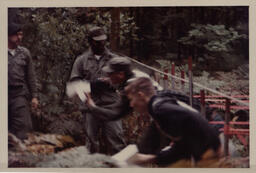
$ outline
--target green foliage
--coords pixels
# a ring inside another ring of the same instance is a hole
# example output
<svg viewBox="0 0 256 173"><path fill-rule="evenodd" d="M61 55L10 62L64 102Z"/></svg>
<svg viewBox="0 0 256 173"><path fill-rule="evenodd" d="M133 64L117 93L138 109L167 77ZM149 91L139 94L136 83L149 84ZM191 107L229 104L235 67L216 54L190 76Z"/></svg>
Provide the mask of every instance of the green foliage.
<svg viewBox="0 0 256 173"><path fill-rule="evenodd" d="M245 34L240 34L233 28L227 28L223 25L214 25L206 24L208 25L196 24L192 24L193 29L188 32L188 36L183 37L178 40L178 42L189 48L194 50L194 52L198 52L194 56L195 60L199 62L199 65L208 66L205 68L211 69L214 67L220 70L228 69L232 69L243 63L243 60L248 58L245 51L249 52L248 51L248 47L242 50L242 45L248 43L248 36Z"/></svg>
<svg viewBox="0 0 256 173"><path fill-rule="evenodd" d="M135 19L134 17L130 15L128 11L124 11L124 12L120 14L120 47L125 47L129 45L129 41L132 39L133 40L139 40L137 35L136 32L139 28L136 26Z"/></svg>
<svg viewBox="0 0 256 173"><path fill-rule="evenodd" d="M195 77L194 78L194 82L199 83L204 86L215 90L221 90L222 87L226 85L226 82L222 80L217 79L212 76L210 76L210 74L208 72L204 71L201 74L201 76ZM202 88L197 87L193 86L195 87L193 88L195 93L200 93L200 90L202 90ZM189 90L188 87L187 90Z"/></svg>
<svg viewBox="0 0 256 173"><path fill-rule="evenodd" d="M40 95L40 101L46 113L51 114L61 114L64 110L60 105L64 100L66 84L69 78L73 63L76 57L87 49L89 46L87 39L88 29L93 25L103 26L108 35L110 34L111 22L111 8L23 8L18 11L19 20L24 24L24 44L31 52L34 62L40 90L39 97ZM128 32L133 32L133 36L136 37L135 32L136 26L133 18L128 15L127 11L124 10L121 14L120 24L121 30L120 36L122 46L126 47L128 43L126 41L130 39Z"/></svg>
<svg viewBox="0 0 256 173"><path fill-rule="evenodd" d="M190 30L187 37L183 37L177 41L185 45L196 46L194 47L204 48L209 51L214 52L220 52L224 51L229 52L233 51L233 48L231 44L240 39L247 39L247 36L244 34L239 35L237 31L236 31L232 28L226 29L224 25L214 25L206 24L208 25L195 24L191 24L191 25L194 29Z"/></svg>
<svg viewBox="0 0 256 173"><path fill-rule="evenodd" d="M72 64L76 56L84 50L88 45L87 41L85 41L86 30L85 26L79 25L77 20L71 15L73 12L73 8L69 9L23 9L20 14L24 23L26 23L24 27L25 33L24 43L30 50L32 55L35 60L35 64L37 75L41 87L42 94L45 94L50 97L53 92L55 95L57 100L61 99L61 97L65 89L65 84L69 77L69 74L72 67ZM70 17L65 16L66 13L70 13ZM44 100L42 96L40 99Z"/></svg>

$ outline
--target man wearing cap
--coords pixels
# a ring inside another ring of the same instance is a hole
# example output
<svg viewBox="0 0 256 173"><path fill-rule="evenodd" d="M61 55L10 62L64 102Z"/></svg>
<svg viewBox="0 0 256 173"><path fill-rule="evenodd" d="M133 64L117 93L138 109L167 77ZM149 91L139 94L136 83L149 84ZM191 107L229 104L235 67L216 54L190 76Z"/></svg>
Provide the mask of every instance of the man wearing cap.
<svg viewBox="0 0 256 173"><path fill-rule="evenodd" d="M150 76L145 73L138 70L133 70L131 61L126 57L124 57L119 56L111 59L103 69L104 73L109 77L105 78L106 82L110 82L111 84L112 85L116 87L121 95L121 100L111 105L103 106L98 106L100 105L94 103L94 99L91 99L90 95L87 95L88 99L89 100L85 103L88 105L90 111L94 113L97 117L98 118L104 121L108 121L120 119L122 117L123 117L128 114L132 110L129 105L129 101L124 92L124 89L127 84L132 81L139 77L145 77L150 78ZM154 86L158 90L162 90L162 87L155 81L151 79L152 82Z"/></svg>
<svg viewBox="0 0 256 173"><path fill-rule="evenodd" d="M70 81L81 80L85 80L91 83L91 95L96 104L100 106L106 106L114 103L120 99L119 95L115 89L110 89L112 88L99 80L99 79L103 77L103 73L102 69L107 63L110 59L116 56L116 55L110 52L106 47L106 41L107 37L103 29L97 26L90 28L89 33L88 40L91 47L81 55L77 57L73 65L72 72L71 71ZM88 111L88 107L82 104L81 110L85 118L86 141L86 145L91 153L100 152L99 133L100 129L102 129L102 133L104 133L107 140L109 144L108 145L111 149L110 154L113 154L119 151L125 147L125 142L123 138L122 125L122 120L105 122L101 120L96 117L95 113Z"/></svg>
<svg viewBox="0 0 256 173"><path fill-rule="evenodd" d="M19 24L11 23L8 26L8 131L14 134L20 139L24 139L27 137L26 133L32 130L32 123L29 105L30 102L32 108L37 108L38 104L36 83L36 79L31 56L30 51L24 47L20 46L23 37L23 33Z"/></svg>
<svg viewBox="0 0 256 173"><path fill-rule="evenodd" d="M197 110L186 105L186 101L185 96L179 93L172 91L162 91L162 87L156 82L151 79L145 74L136 72L136 71L131 69L131 61L125 57L113 57L103 69L103 71L107 73L110 80L113 85L118 85L119 87L118 89L122 96L122 100L112 105L104 106L103 107L96 105L87 93L88 98L87 103L91 111L95 113L98 118L106 121L118 119L128 114L128 112L132 110L132 108L143 114L144 112L137 109L133 105L128 98L126 93L125 88L138 79L142 77L146 78L149 86L154 88L154 92L165 99L170 100L177 101L177 107L179 107L183 110L187 110L193 112L198 112ZM156 153L161 151L165 146L169 144L171 140L175 140L175 138L171 139L159 133L157 127L153 124L149 126L146 132L141 139L138 145L139 151L143 153ZM159 162L159 164L164 164L164 160L166 158L166 162L171 163L170 159L174 160L178 158L160 157L164 159ZM136 87L135 85L131 85L129 90ZM152 155L148 157L145 155L146 158L151 158ZM147 89L145 86L145 92ZM215 137L214 133L213 138ZM139 100L137 103L139 104ZM211 129L211 133L213 133ZM143 157L145 156L139 155Z"/></svg>

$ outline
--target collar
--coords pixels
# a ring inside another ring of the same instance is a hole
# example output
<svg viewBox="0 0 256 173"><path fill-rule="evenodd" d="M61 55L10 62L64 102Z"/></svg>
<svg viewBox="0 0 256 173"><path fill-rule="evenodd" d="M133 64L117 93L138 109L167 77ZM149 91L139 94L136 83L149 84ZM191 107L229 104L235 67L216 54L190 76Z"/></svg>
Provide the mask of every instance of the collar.
<svg viewBox="0 0 256 173"><path fill-rule="evenodd" d="M157 95L155 95L151 97L148 103L148 111L151 116L154 112L153 113L153 108L155 105L155 103L154 102L157 97Z"/></svg>
<svg viewBox="0 0 256 173"><path fill-rule="evenodd" d="M16 54L19 49L20 51L20 48L22 47L18 46L14 49L9 49L8 47L8 52L13 56Z"/></svg>
<svg viewBox="0 0 256 173"><path fill-rule="evenodd" d="M12 55L13 57L15 55L16 51L16 49L9 49L8 47L8 53Z"/></svg>
<svg viewBox="0 0 256 173"><path fill-rule="evenodd" d="M102 56L103 55L97 55L95 54L94 56L96 60L100 60Z"/></svg>
<svg viewBox="0 0 256 173"><path fill-rule="evenodd" d="M87 58L92 59L96 59L97 61L97 59L90 46L89 51L89 57ZM109 50L105 47L105 49L102 55L98 55L96 56L100 56L99 60L103 58L101 57L104 57L109 54Z"/></svg>

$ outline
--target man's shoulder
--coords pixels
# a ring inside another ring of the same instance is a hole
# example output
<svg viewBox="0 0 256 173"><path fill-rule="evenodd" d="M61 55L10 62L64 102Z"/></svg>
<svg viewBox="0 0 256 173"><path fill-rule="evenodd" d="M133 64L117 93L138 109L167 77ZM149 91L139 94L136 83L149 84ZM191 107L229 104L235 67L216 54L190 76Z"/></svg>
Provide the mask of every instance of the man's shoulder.
<svg viewBox="0 0 256 173"><path fill-rule="evenodd" d="M86 59L89 59L87 58L91 56L91 51L89 50L87 50L78 56L77 57L75 61L82 61Z"/></svg>
<svg viewBox="0 0 256 173"><path fill-rule="evenodd" d="M30 55L30 52L28 48L21 46L18 47L19 51L26 53L24 54Z"/></svg>
<svg viewBox="0 0 256 173"><path fill-rule="evenodd" d="M178 107L177 100L176 98L171 95L171 94L167 92L169 91L161 91L156 94L156 95L151 98L151 108L154 113L164 110L168 107L170 108L173 107Z"/></svg>
<svg viewBox="0 0 256 173"><path fill-rule="evenodd" d="M118 57L119 55L117 53L109 51L108 54L112 57Z"/></svg>
<svg viewBox="0 0 256 173"><path fill-rule="evenodd" d="M107 55L111 58L121 56L116 52L114 52L107 48L106 49L105 51L106 55Z"/></svg>

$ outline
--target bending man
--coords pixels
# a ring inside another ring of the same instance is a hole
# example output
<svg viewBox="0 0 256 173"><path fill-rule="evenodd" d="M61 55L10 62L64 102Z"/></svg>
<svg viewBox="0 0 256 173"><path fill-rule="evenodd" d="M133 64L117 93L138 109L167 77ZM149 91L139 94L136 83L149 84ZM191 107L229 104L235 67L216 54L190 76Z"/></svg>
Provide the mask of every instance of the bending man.
<svg viewBox="0 0 256 173"><path fill-rule="evenodd" d="M155 126L155 131L152 130L144 136L139 145L139 152L142 154L137 154L138 158L137 163L155 162L162 166L165 166L175 162L181 159L186 159L191 160L191 158L196 162L200 161L205 155L205 153L210 153L213 158L218 157L220 149L220 141L217 133L200 114L187 108L178 105L177 100L161 93L162 92L157 93L151 82L148 78L139 78L130 84L124 89L130 101L130 106L140 113L148 114L154 119L152 126ZM161 133L173 141L172 146L168 149L157 153L153 153L147 150L148 148L152 149L152 144L157 147L157 140Z"/></svg>

